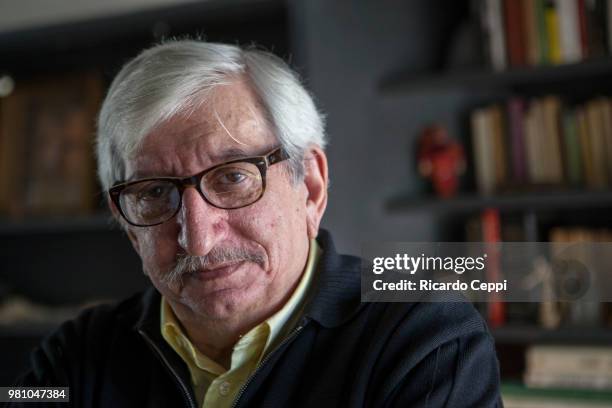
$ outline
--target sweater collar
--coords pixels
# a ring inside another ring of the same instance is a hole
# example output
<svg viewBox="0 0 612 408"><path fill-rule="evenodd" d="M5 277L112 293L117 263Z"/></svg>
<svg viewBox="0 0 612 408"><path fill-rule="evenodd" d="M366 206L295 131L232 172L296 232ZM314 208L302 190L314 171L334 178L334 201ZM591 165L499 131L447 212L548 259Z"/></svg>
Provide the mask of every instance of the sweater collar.
<svg viewBox="0 0 612 408"><path fill-rule="evenodd" d="M360 281L361 260L356 257L337 254L331 235L328 231L320 229L317 239L323 251L320 259L310 295L305 308L305 316L311 318L325 327L336 327L348 320L357 312L362 305L360 301L361 279Z"/></svg>

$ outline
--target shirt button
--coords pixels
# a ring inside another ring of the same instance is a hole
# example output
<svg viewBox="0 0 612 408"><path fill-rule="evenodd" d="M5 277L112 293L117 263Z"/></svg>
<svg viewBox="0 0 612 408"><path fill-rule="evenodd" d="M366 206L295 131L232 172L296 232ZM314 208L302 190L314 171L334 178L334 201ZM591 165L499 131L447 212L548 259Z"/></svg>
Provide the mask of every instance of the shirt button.
<svg viewBox="0 0 612 408"><path fill-rule="evenodd" d="M226 396L229 394L230 390L230 383L227 381L223 381L219 386L219 391L220 395L225 396Z"/></svg>

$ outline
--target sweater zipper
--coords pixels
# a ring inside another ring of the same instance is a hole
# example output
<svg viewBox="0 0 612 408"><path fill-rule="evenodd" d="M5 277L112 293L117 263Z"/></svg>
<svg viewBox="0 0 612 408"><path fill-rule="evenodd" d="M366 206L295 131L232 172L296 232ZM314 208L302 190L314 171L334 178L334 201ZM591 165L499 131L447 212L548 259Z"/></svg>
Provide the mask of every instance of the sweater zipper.
<svg viewBox="0 0 612 408"><path fill-rule="evenodd" d="M262 361L258 364L256 368L253 372L248 378L246 382L242 385L232 405L232 408L237 408L239 401L249 384L260 370L264 367L274 353L280 349L286 344L294 339L301 330L302 330L306 323L299 326L291 333L280 343L275 347L273 351L267 354Z"/></svg>
<svg viewBox="0 0 612 408"><path fill-rule="evenodd" d="M197 408L195 401L192 398L187 387L178 374L170 364L161 351L150 338L145 332L139 329L138 331L141 336L143 336L150 346L159 357L168 370L180 387L186 400L188 401L190 408Z"/></svg>

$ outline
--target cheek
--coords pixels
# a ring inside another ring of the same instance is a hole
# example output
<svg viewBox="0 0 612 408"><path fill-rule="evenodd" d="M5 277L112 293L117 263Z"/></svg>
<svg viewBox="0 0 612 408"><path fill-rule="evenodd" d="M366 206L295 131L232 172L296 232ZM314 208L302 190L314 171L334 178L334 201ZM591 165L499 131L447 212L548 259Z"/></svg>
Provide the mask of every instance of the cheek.
<svg viewBox="0 0 612 408"><path fill-rule="evenodd" d="M246 212L233 214L231 222L235 227L251 240L255 241L265 248L272 268L281 268L291 260L283 254L292 253L294 245L299 245L307 234L306 225L306 211L305 200L301 199L301 190L275 191L266 191L266 196Z"/></svg>
<svg viewBox="0 0 612 408"><path fill-rule="evenodd" d="M167 269L173 267L177 251L177 240L172 238L171 234L163 228L157 227L153 227L142 231L138 235L140 247L140 254L145 272L149 274L157 275L163 272Z"/></svg>

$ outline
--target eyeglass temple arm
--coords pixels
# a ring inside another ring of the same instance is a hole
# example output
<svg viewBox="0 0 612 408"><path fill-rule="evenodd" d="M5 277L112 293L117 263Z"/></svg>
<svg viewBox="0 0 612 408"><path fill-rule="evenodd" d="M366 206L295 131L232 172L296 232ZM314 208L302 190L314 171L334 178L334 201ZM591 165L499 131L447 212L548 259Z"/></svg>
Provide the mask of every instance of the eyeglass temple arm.
<svg viewBox="0 0 612 408"><path fill-rule="evenodd" d="M273 152L269 155L267 157L268 164L269 166L284 160L288 159L289 157L282 148L279 148L279 149Z"/></svg>

